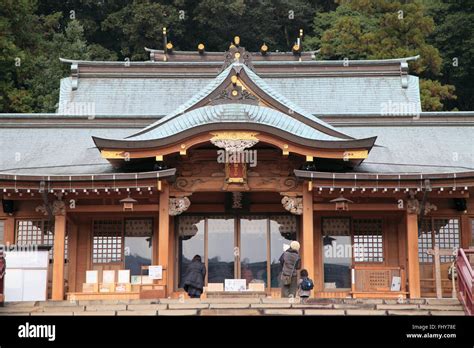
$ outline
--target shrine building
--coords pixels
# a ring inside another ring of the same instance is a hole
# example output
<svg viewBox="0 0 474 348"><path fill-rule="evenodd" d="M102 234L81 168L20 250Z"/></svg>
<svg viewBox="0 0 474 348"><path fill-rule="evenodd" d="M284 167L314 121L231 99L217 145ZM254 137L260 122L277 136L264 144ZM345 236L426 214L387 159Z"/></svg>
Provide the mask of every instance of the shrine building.
<svg viewBox="0 0 474 348"><path fill-rule="evenodd" d="M47 299L141 299L148 290L156 297L177 297L184 293L181 279L193 256L200 254L207 270L205 292L222 291L226 279L245 279L249 289L279 298L280 256L293 239L300 242L302 265L314 281L313 298L408 298L435 297L439 281L443 297L451 297L452 285L448 271L456 256L436 252L471 247L474 242L474 112L425 112L421 110L419 78L409 73L409 65L419 56L379 60L317 61L313 52L269 52L265 44L259 52L247 52L237 38L226 52L207 52L202 44L196 52L148 49L149 61L85 61L60 59L70 67L71 75L61 80L57 113L48 114L0 114L0 241L7 245L48 247ZM129 270L129 280L118 275L104 284L105 271ZM146 278L151 266L159 266L159 278Z"/></svg>

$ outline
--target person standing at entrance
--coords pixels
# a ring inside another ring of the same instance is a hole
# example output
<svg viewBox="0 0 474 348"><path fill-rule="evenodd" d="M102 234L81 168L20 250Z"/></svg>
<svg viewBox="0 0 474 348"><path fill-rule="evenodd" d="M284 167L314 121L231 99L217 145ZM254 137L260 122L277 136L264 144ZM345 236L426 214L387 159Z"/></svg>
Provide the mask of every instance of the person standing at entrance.
<svg viewBox="0 0 474 348"><path fill-rule="evenodd" d="M292 241L289 248L282 254L279 260L282 267L281 278L281 297L284 298L291 297L289 296L295 297L298 288L297 283L297 271L301 266L301 260L299 254L300 244L296 241Z"/></svg>
<svg viewBox="0 0 474 348"><path fill-rule="evenodd" d="M192 298L200 298L203 291L205 275L206 275L206 270L204 264L203 264L199 255L195 255L193 258L191 263L188 267L184 276L183 288L188 294Z"/></svg>

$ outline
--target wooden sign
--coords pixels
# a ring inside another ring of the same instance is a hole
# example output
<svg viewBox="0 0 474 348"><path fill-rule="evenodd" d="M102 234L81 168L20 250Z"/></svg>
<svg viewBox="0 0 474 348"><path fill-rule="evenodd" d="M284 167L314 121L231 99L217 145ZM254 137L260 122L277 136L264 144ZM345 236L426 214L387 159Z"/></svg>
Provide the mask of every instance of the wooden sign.
<svg viewBox="0 0 474 348"><path fill-rule="evenodd" d="M163 269L161 265L156 265L154 266L149 266L148 269L149 278L151 279L155 279L159 280L162 279L163 275Z"/></svg>
<svg viewBox="0 0 474 348"><path fill-rule="evenodd" d="M226 163L225 167L226 177L226 183L231 184L243 184L247 182L247 171L246 164L244 163Z"/></svg>
<svg viewBox="0 0 474 348"><path fill-rule="evenodd" d="M225 291L246 291L246 280L244 279L225 279L224 288Z"/></svg>
<svg viewBox="0 0 474 348"><path fill-rule="evenodd" d="M227 213L244 213L249 211L250 204L249 195L244 192L227 192L225 196L225 209Z"/></svg>

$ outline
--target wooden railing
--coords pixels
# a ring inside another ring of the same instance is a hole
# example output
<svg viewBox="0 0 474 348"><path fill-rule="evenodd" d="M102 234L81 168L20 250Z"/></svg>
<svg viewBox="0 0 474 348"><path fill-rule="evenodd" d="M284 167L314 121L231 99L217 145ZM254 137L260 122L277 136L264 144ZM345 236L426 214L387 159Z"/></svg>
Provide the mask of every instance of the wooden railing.
<svg viewBox="0 0 474 348"><path fill-rule="evenodd" d="M474 256L474 249L469 249L465 250L460 248L458 252L456 263L457 276L458 294L459 299L463 305L466 313L471 316L474 315L474 290L473 286L474 280L474 272L471 263L471 261Z"/></svg>
<svg viewBox="0 0 474 348"><path fill-rule="evenodd" d="M400 267L378 266L354 266L352 270L352 284L351 291L354 297L397 297L401 295L406 296L406 286L405 273L404 269ZM395 277L400 277L400 289L392 290L392 282Z"/></svg>

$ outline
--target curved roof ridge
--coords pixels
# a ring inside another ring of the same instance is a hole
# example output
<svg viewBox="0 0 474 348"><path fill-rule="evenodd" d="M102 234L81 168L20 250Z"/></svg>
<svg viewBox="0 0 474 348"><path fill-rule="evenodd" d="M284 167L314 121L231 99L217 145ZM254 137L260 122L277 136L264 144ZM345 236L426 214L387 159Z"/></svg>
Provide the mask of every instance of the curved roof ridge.
<svg viewBox="0 0 474 348"><path fill-rule="evenodd" d="M232 64L224 70L204 88L197 93L187 101L179 106L172 112L164 117L135 133L126 138L132 138L140 135L147 132L152 129L166 123L176 117L184 113L188 109L209 95L213 91L225 80L232 68Z"/></svg>
<svg viewBox="0 0 474 348"><path fill-rule="evenodd" d="M219 123L223 124L231 122L250 123L262 124L287 131L300 137L314 140L333 141L350 141L351 139L343 140L334 136L325 133L302 122L278 110L266 106L233 103L229 104L206 105L183 113L178 114L169 119L167 126L161 127L156 127L153 130L125 139L127 141L132 141L149 140L168 137L184 131L204 124L215 123Z"/></svg>
<svg viewBox="0 0 474 348"><path fill-rule="evenodd" d="M419 60L420 54L415 56L381 59L359 59L337 60L318 60L314 59L305 61L296 61L292 60L284 61L265 61L263 60L255 61L256 64L278 64L285 63L321 65L334 65L347 64L347 62L363 65L394 63L398 63ZM123 63L140 65L145 64L160 63L169 64L171 63L176 64L180 63L181 64L204 64L217 63L221 64L224 62L188 61L173 61L163 62L150 60L140 61L108 61L100 60L96 61L92 60L88 60L72 59L60 57L59 59L62 63L73 64L89 64L93 65L108 64L119 64ZM291 52L271 52L271 54L277 55L294 54ZM174 54L184 53L185 54L193 53L195 51L175 51ZM226 52L207 52L207 54L216 55L224 54ZM163 50L156 50L145 48L148 52L158 52L163 53ZM314 53L314 51L309 51L305 53ZM252 53L259 53L257 52L249 52Z"/></svg>
<svg viewBox="0 0 474 348"><path fill-rule="evenodd" d="M237 62L233 62L224 70L210 83L204 88L176 109L171 113L141 130L130 135L126 139L135 138L167 123L176 117L182 114L206 98L224 82L233 68L243 69L245 73L251 81L259 89L280 104L288 108L288 114L297 113L299 118L307 119L309 124L314 124L313 128L323 127L330 133L339 134L341 138L353 139L354 138L316 117L282 95L271 87L253 71L243 63ZM324 130L318 129L319 132L324 133Z"/></svg>
<svg viewBox="0 0 474 348"><path fill-rule="evenodd" d="M308 112L287 98L270 86L261 78L253 71L249 68L243 64L243 68L256 85L263 90L273 98L282 104L288 106L290 113L295 112L320 125L329 129L342 133L341 131L329 124L321 120L317 117Z"/></svg>

